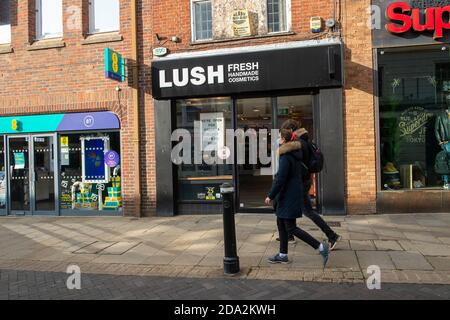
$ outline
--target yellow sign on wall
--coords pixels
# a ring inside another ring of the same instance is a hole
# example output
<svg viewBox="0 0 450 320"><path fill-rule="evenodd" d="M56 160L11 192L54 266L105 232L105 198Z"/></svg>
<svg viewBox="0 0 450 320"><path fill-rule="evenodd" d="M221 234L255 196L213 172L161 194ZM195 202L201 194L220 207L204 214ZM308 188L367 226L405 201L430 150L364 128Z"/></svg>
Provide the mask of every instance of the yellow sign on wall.
<svg viewBox="0 0 450 320"><path fill-rule="evenodd" d="M254 34L253 25L253 20L251 16L251 15L247 9L243 9L241 10L235 10L232 17L233 19L233 32L234 36L239 37L246 36L250 36Z"/></svg>
<svg viewBox="0 0 450 320"><path fill-rule="evenodd" d="M67 147L69 143L68 138L68 136L61 136L60 139L60 143L62 147Z"/></svg>

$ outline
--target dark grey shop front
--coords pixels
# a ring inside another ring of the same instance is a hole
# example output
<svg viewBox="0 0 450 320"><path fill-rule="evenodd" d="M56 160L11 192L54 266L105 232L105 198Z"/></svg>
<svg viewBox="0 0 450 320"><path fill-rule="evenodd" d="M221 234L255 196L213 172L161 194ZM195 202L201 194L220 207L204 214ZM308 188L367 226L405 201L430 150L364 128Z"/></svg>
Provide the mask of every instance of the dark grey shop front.
<svg viewBox="0 0 450 320"><path fill-rule="evenodd" d="M221 213L219 186L224 182L232 182L236 187L236 208L242 212L271 212L263 203L272 181L271 166L261 162L250 164L217 164L213 165L184 163L179 165L172 164L171 150L180 140L171 141L173 131L178 128L194 134L194 123L214 123L219 133L227 129L241 129L257 133L258 140L264 132L277 128L288 118L299 120L323 151L326 157L324 170L318 175L313 177L314 182L310 192L316 206L324 214L345 214L342 92L343 80L342 45L336 42L328 42L317 45L291 44L282 48L274 47L262 50L251 49L211 54L196 53L191 56L179 57L170 57L154 60L152 65L153 95L155 103L156 147L157 214L164 217L176 214ZM251 147L245 142L245 157ZM269 144L266 150L268 154L273 154ZM237 157L239 150L231 156ZM256 144L261 148L261 141Z"/></svg>

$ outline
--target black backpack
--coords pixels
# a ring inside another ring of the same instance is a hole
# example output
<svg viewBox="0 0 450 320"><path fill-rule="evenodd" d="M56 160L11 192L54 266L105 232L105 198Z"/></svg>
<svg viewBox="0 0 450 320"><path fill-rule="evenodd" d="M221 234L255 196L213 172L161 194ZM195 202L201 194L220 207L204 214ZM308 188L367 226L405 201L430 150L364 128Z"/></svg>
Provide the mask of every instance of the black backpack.
<svg viewBox="0 0 450 320"><path fill-rule="evenodd" d="M306 168L307 168L309 173L318 173L322 171L324 164L324 158L323 154L320 149L314 142L310 141L309 140L308 145L310 156L310 158L309 163L304 164Z"/></svg>

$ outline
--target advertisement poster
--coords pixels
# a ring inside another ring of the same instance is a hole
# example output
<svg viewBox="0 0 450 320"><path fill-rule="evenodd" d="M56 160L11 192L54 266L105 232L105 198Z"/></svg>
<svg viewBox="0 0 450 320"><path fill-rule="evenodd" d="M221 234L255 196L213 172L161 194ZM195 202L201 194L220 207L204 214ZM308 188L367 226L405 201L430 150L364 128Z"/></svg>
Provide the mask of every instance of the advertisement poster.
<svg viewBox="0 0 450 320"><path fill-rule="evenodd" d="M120 157L118 153L116 151L110 150L112 151L108 151L105 155L105 164L109 167L113 168L119 165L120 161Z"/></svg>
<svg viewBox="0 0 450 320"><path fill-rule="evenodd" d="M15 153L14 154L14 169L24 169L25 167L25 156L24 152L17 152Z"/></svg>
<svg viewBox="0 0 450 320"><path fill-rule="evenodd" d="M83 161L83 182L94 183L107 183L109 179L109 173L105 164L105 141L101 138L92 138L84 140Z"/></svg>
<svg viewBox="0 0 450 320"><path fill-rule="evenodd" d="M224 146L225 128L225 122L223 113L200 113L200 129L202 148L203 151L216 151Z"/></svg>
<svg viewBox="0 0 450 320"><path fill-rule="evenodd" d="M254 34L253 27L253 23L251 15L249 11L247 10L235 10L232 17L233 23L233 32L234 36L238 37L245 36L250 36Z"/></svg>
<svg viewBox="0 0 450 320"><path fill-rule="evenodd" d="M72 196L70 190L68 191L63 191L60 197L60 208L63 209L71 209L72 207Z"/></svg>
<svg viewBox="0 0 450 320"><path fill-rule="evenodd" d="M69 159L69 145L68 136L62 136L60 137L61 155L61 165L68 165L70 164Z"/></svg>

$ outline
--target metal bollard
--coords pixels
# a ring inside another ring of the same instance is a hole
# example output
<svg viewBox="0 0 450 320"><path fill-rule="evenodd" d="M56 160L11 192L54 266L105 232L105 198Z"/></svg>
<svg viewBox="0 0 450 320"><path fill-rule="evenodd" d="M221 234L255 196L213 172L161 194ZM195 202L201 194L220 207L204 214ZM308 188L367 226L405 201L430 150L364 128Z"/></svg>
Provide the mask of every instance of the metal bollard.
<svg viewBox="0 0 450 320"><path fill-rule="evenodd" d="M239 262L239 257L237 256L236 235L235 225L234 194L234 186L228 183L223 183L220 188L222 198L223 206L223 218L224 240L224 273L228 275L232 275L237 273L240 271Z"/></svg>

